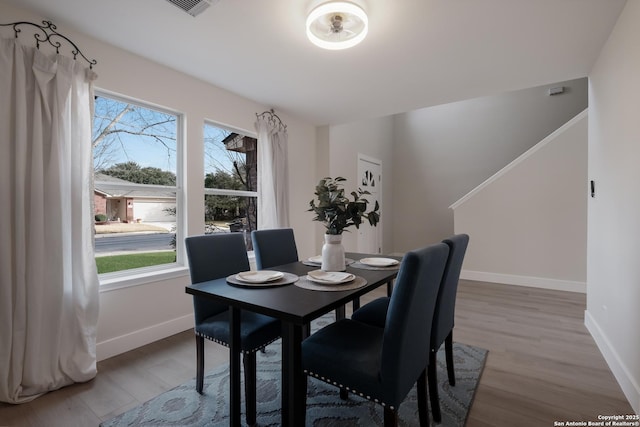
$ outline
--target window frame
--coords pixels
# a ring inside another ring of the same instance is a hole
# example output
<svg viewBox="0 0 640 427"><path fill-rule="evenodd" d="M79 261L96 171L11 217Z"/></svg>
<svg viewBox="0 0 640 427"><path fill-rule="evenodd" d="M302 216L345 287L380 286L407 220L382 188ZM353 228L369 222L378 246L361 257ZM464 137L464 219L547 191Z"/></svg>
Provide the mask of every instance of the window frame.
<svg viewBox="0 0 640 427"><path fill-rule="evenodd" d="M176 182L175 186L129 183L115 183L109 182L110 187L121 189L136 190L154 190L166 192L175 192L176 216L176 262L99 274L100 292L112 290L180 277L188 275L188 268L185 263L186 256L183 242L186 228L186 197L184 193L185 171L183 164L186 137L185 132L185 113L150 102L144 101L102 89L96 88L94 92L94 97L102 97L171 115L176 116L176 156L175 160L176 168Z"/></svg>
<svg viewBox="0 0 640 427"><path fill-rule="evenodd" d="M207 156L203 155L203 183L204 195L238 196L241 197L254 197L258 206L260 202L257 191L238 190L215 188L210 188L204 187L204 177L206 177L207 173L213 173L216 171L208 171L204 162ZM237 133L244 136L253 138L257 140L257 133L238 129L225 125L217 123L211 120L205 120L203 123L203 136L202 140L203 146L203 154L206 153L205 142L205 132L204 130L206 126L210 126L228 131L232 133ZM248 251L249 255L253 254L253 251ZM257 177L259 180L259 175Z"/></svg>

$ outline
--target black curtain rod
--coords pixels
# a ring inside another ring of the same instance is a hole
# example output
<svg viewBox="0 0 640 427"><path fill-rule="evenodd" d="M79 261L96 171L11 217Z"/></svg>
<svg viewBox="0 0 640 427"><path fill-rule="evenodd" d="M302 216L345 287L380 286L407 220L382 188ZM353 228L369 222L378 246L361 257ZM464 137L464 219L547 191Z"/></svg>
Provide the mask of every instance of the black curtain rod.
<svg viewBox="0 0 640 427"><path fill-rule="evenodd" d="M287 126L282 121L278 115L274 112L274 108L259 114L257 113L256 112L256 117L266 119L271 125L280 127L284 130L286 130Z"/></svg>
<svg viewBox="0 0 640 427"><path fill-rule="evenodd" d="M59 50L62 45L58 39L68 42L72 47L71 52L75 61L79 54L89 65L90 70L97 62L95 59L89 60L80 50L75 43L65 36L56 31L57 27L50 21L44 20L41 25L26 21L4 24L0 24L1 27L13 26L15 37L17 39L21 30L20 26L32 26L39 30L39 32L35 32L34 37L36 41L36 47L40 49L40 43L48 43L56 49L56 53L59 54Z"/></svg>

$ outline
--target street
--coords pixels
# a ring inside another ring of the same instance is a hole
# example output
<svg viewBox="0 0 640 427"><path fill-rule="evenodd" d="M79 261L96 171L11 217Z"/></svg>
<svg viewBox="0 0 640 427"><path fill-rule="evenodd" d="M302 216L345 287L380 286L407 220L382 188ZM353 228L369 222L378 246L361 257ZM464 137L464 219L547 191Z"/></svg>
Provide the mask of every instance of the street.
<svg viewBox="0 0 640 427"><path fill-rule="evenodd" d="M95 253L116 252L139 251L152 250L169 250L173 249L170 243L175 233L149 233L127 234L114 234L105 235L97 235L95 239Z"/></svg>

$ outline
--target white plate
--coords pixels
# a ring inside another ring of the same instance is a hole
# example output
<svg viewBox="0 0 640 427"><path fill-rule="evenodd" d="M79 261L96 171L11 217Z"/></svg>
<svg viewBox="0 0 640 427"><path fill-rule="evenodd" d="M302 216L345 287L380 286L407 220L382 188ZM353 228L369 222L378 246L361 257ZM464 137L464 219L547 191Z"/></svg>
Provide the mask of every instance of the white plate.
<svg viewBox="0 0 640 427"><path fill-rule="evenodd" d="M239 273L235 276L237 280L249 283L265 283L274 281L279 279L283 277L284 273L277 271L261 270L263 271L248 271Z"/></svg>
<svg viewBox="0 0 640 427"><path fill-rule="evenodd" d="M315 264L320 265L322 264L322 256L320 255L316 255L318 256L314 256L307 259L307 263L308 262ZM345 264L348 265L349 265L355 262L353 259L349 258L345 258Z"/></svg>
<svg viewBox="0 0 640 427"><path fill-rule="evenodd" d="M340 284L344 283L349 282L355 279L355 275L349 273L339 272L327 272L320 270L314 270L307 273L309 280L317 283L326 284Z"/></svg>
<svg viewBox="0 0 640 427"><path fill-rule="evenodd" d="M367 265L377 267L388 267L393 266L399 264L399 260L388 258L377 257L375 258L364 258L360 260L361 263Z"/></svg>

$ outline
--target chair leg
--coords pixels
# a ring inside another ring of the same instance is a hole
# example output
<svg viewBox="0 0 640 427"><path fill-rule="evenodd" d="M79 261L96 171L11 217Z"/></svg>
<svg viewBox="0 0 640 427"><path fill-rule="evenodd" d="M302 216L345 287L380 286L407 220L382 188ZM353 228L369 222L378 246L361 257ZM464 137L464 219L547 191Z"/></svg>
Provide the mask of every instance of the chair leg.
<svg viewBox="0 0 640 427"><path fill-rule="evenodd" d="M428 392L431 404L431 410L434 422L439 423L441 422L441 414L439 402L438 386L437 373L437 362L436 358L437 350L432 350L429 354L428 376L427 380L429 388Z"/></svg>
<svg viewBox="0 0 640 427"><path fill-rule="evenodd" d="M445 347L446 363L449 383L451 386L455 386L455 375L454 368L453 351L453 347L452 330L445 340Z"/></svg>
<svg viewBox="0 0 640 427"><path fill-rule="evenodd" d="M304 388L303 386L304 394L304 398L305 418L306 418L307 399L308 393L308 375L305 374L304 377L304 384L303 382Z"/></svg>
<svg viewBox="0 0 640 427"><path fill-rule="evenodd" d="M349 394L347 390L342 388L340 388L339 391L340 399L343 400L348 400L348 396Z"/></svg>
<svg viewBox="0 0 640 427"><path fill-rule="evenodd" d="M397 411L395 410L390 409L388 406L384 406L384 427L397 427Z"/></svg>
<svg viewBox="0 0 640 427"><path fill-rule="evenodd" d="M257 383L256 376L256 352L246 353L243 356L243 361L245 385L246 422L250 427L256 423L256 387Z"/></svg>
<svg viewBox="0 0 640 427"><path fill-rule="evenodd" d="M393 280L389 280L391 281L387 282L387 296L390 297L391 297L393 291L393 287L394 283Z"/></svg>
<svg viewBox="0 0 640 427"><path fill-rule="evenodd" d="M429 415L427 405L428 396L427 385L427 368L421 374L418 379L417 386L417 394L419 414L419 421L421 427L429 427Z"/></svg>
<svg viewBox="0 0 640 427"><path fill-rule="evenodd" d="M197 369L196 382L196 391L201 395L203 391L204 367L204 337L196 335L196 365Z"/></svg>

